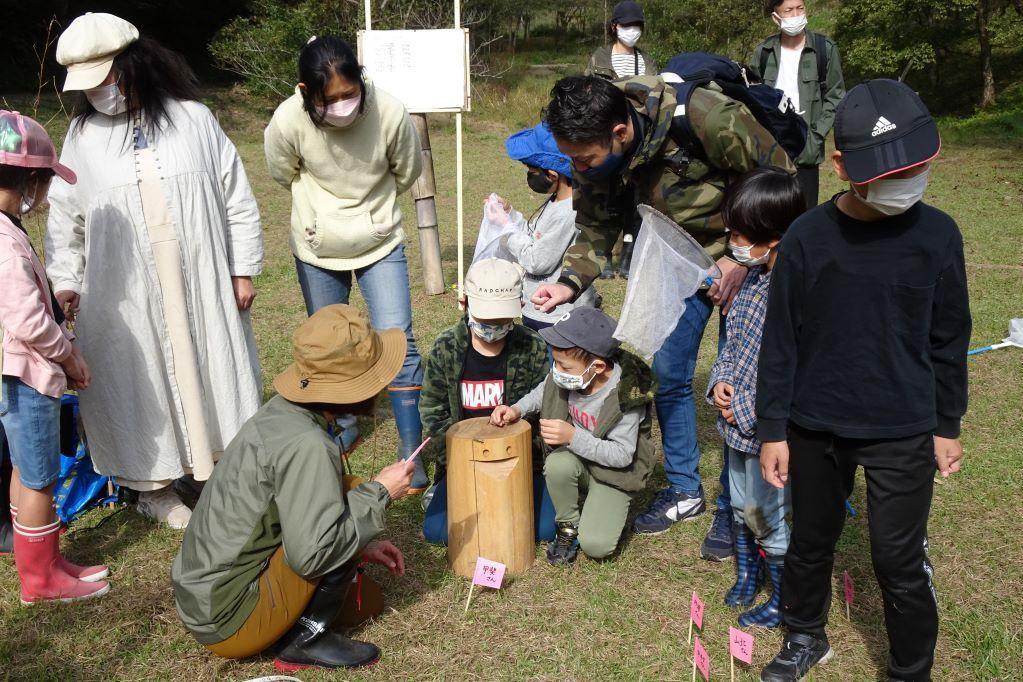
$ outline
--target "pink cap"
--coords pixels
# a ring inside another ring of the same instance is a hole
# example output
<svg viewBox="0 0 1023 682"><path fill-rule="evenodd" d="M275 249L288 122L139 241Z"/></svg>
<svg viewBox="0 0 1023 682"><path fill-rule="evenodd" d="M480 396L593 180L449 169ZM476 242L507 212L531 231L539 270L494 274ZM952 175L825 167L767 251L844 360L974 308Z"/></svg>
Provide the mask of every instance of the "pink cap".
<svg viewBox="0 0 1023 682"><path fill-rule="evenodd" d="M46 130L36 121L17 112L0 110L0 164L29 168L50 168L61 178L69 184L76 184L77 175L69 168L60 163L54 146Z"/></svg>

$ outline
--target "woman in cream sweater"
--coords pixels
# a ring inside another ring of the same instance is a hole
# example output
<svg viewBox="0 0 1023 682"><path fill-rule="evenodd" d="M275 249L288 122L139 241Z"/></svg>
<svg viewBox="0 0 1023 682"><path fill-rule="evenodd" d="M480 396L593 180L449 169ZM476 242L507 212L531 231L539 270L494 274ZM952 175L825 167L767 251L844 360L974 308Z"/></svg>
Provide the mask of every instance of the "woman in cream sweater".
<svg viewBox="0 0 1023 682"><path fill-rule="evenodd" d="M271 176L293 194L290 243L308 315L329 304L348 303L354 275L367 305L372 325L377 329L402 328L408 343L404 366L388 389L402 446L398 456L409 455L420 443L422 430L418 408L422 377L421 359L413 335L408 270L398 195L408 190L421 173L421 147L412 122L402 103L367 80L350 46L338 37L324 37L311 39L299 55L299 83L295 93L278 107L265 132L265 152ZM412 486L420 492L430 483L420 462Z"/></svg>

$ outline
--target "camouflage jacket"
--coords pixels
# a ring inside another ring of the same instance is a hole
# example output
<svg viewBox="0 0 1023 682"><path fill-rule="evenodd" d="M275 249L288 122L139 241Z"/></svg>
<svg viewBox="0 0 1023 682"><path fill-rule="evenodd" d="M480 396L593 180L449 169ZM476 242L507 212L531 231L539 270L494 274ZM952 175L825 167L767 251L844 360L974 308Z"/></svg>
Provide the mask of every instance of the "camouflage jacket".
<svg viewBox="0 0 1023 682"><path fill-rule="evenodd" d="M615 359L622 369L620 382L616 389L606 398L600 410L593 436L603 438L621 419L624 412L639 407L645 407L645 415L640 424L635 454L632 462L624 468L613 468L590 461L583 461L589 474L598 481L628 493L637 492L643 490L656 461L656 454L651 435L652 427L652 408L656 387L656 381L650 368L638 357L622 350ZM558 387L549 376L544 388L540 418L569 420L568 391ZM551 447L543 445L545 454Z"/></svg>
<svg viewBox="0 0 1023 682"><path fill-rule="evenodd" d="M419 407L424 435L432 438L428 451L437 461L436 481L442 477L446 468L446 431L463 418L461 403L460 384L466 355L470 340L465 318L442 332L436 339L425 363L424 378ZM545 379L549 372L546 343L536 333L517 323L507 337L507 356L504 403L510 405L519 400Z"/></svg>
<svg viewBox="0 0 1023 682"><path fill-rule="evenodd" d="M669 216L685 229L715 258L724 254L726 239L720 208L730 178L759 166L772 165L796 172L785 151L742 104L722 94L714 83L693 90L686 114L702 148L698 153L683 149L668 134L678 107L674 89L657 76L642 76L615 82L616 87L623 89L629 101L636 138L636 147L624 171L610 178L594 179L573 171L574 201L580 235L566 253L560 281L579 291L584 290L598 274L602 266L594 254L608 252L619 230L618 196L629 183L636 187L637 202L648 204Z"/></svg>

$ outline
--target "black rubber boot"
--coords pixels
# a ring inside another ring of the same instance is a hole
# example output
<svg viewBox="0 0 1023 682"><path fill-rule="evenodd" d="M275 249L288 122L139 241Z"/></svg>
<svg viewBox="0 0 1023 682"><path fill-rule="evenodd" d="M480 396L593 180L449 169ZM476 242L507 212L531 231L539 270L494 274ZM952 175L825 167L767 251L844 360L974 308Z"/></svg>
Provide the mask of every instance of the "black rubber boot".
<svg viewBox="0 0 1023 682"><path fill-rule="evenodd" d="M620 255L620 259L618 273L621 278L628 280L634 246L634 239L629 239L623 242L622 250Z"/></svg>
<svg viewBox="0 0 1023 682"><path fill-rule="evenodd" d="M352 561L323 578L313 594L312 598L299 620L276 644L275 666L278 671L291 672L311 667L328 668L354 668L373 664L379 659L380 650L373 644L347 638L329 629L343 605L357 568L357 563Z"/></svg>
<svg viewBox="0 0 1023 682"><path fill-rule="evenodd" d="M0 554L12 554L14 538L13 527L10 512L10 486L13 473L11 464L7 452L5 436L0 435Z"/></svg>

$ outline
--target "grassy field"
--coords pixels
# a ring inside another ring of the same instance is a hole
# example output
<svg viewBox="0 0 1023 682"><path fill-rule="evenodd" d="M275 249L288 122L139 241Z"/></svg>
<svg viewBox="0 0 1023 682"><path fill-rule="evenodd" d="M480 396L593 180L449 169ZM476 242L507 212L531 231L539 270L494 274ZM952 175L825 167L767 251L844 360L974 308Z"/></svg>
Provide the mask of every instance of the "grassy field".
<svg viewBox="0 0 1023 682"><path fill-rule="evenodd" d="M409 573L400 580L376 572L390 600L385 615L356 634L381 646L385 655L373 669L350 673L302 673L302 679L689 679L691 660L686 634L690 591L697 590L707 603L704 636L716 680L728 675L727 630L737 616L720 602L732 579L732 564L710 564L697 556L709 514L657 538L628 537L618 558L601 564L581 558L570 568L548 567L538 547L536 566L499 592L478 593L467 617L461 613L469 584L446 569L445 550L426 545L418 532L422 515L416 498L392 506L387 536L405 551ZM942 618L935 679L1023 679L1023 595L1023 523L1018 502L1023 483L1023 376L1020 350L1009 349L971 358L971 402L962 430L966 457L962 473L936 486L930 529ZM209 655L186 634L175 614L168 571L181 534L155 525L126 509L93 511L72 526L63 543L70 559L111 565L113 590L105 599L79 605L20 608L13 561L0 562L0 678L15 680L171 679L176 680L245 679L271 673L270 659L229 662ZM1002 339L1010 317L1023 315L1023 147L1018 114L1008 114L1005 122L947 123L944 152L935 165L929 201L956 217L965 235L976 346ZM290 360L290 333L305 315L287 244L290 197L269 178L263 161L261 131L271 110L219 93L210 101L244 158L264 219L267 256L253 313L268 396L272 379ZM519 65L507 80L487 88L466 120L465 217L470 250L484 196L497 190L527 212L539 202L524 184L523 168L505 158L502 140L519 126L534 123L550 81L523 77ZM870 567L862 476L851 501L861 514L849 520L837 554L836 575L847 569L857 583L857 600L848 620L837 598L829 631L837 657L813 676L819 680L871 680L883 675L887 648L880 597ZM453 129L449 118L431 121L447 283L455 282ZM424 353L439 332L458 318L453 293L429 298L422 290L415 226L408 223L415 332ZM352 459L357 472L369 475L392 458L396 442L392 418L383 400L375 423L362 424L369 437ZM708 495L715 495L721 445L708 406L699 405L699 436ZM738 668L740 678L749 680L777 650L780 636L757 630L754 666ZM624 292L623 281L600 283L610 313L617 314ZM695 385L702 391L713 356L713 334L706 335ZM841 189L834 176L823 177L822 197ZM659 467L639 507L665 479ZM42 219L29 221L38 244ZM402 203L407 218L415 215L407 196Z"/></svg>

